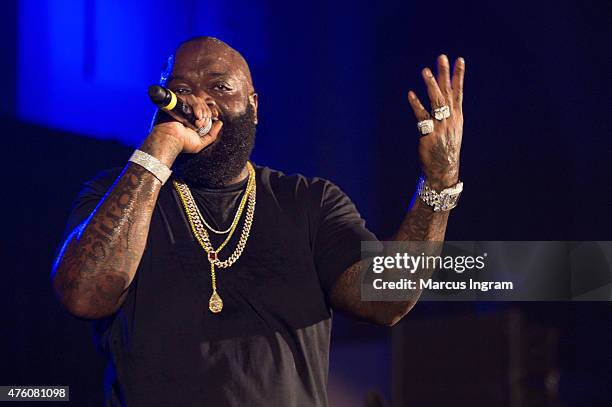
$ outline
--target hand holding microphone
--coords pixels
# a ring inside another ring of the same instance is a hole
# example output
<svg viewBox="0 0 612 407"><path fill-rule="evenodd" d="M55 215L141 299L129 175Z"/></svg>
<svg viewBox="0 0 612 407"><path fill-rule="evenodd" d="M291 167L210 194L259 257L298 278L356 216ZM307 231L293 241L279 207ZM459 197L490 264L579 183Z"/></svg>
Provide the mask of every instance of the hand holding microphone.
<svg viewBox="0 0 612 407"><path fill-rule="evenodd" d="M214 142L223 124L217 117L218 112L213 112L204 101L192 94L178 96L169 89L153 84L148 91L149 96L153 103L163 112L170 116L174 121L157 122L152 131L177 139L182 147L182 152L196 153Z"/></svg>

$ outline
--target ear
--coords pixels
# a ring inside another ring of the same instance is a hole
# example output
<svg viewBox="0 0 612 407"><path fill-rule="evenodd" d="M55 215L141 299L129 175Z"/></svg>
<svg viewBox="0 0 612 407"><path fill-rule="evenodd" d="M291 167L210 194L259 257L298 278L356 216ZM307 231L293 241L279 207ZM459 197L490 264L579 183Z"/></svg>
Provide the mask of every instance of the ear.
<svg viewBox="0 0 612 407"><path fill-rule="evenodd" d="M254 112L254 124L258 125L258 94L256 93L252 93L249 97L249 102L253 108Z"/></svg>

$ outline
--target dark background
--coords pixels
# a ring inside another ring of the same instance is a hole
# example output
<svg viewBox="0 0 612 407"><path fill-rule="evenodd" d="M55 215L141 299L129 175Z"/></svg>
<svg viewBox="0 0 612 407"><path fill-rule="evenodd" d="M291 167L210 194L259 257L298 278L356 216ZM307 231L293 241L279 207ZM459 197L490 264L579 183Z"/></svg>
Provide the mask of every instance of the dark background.
<svg viewBox="0 0 612 407"><path fill-rule="evenodd" d="M459 207L452 212L447 235L448 240L610 240L612 196L610 158L612 151L610 48L610 1L483 1L463 2L440 0L436 2L292 2L225 3L229 42L249 59L260 102L260 123L254 161L288 172L330 178L351 196L373 230L381 239L392 234L406 212L418 177L415 121L405 98L410 87L425 101L426 97L419 70L434 65L437 54L466 58L465 123L461 170L465 188ZM66 315L50 291L49 273L70 206L81 184L102 169L124 164L136 144L91 137L54 126L30 123L45 95L20 90L24 72L44 71L44 66L24 68L18 61L24 27L19 27L20 1L5 1L2 5L5 23L1 25L3 59L0 75L4 80L1 100L4 177L1 208L4 219L0 341L0 385L71 385L72 406L100 405L103 362L95 352L89 336L89 324ZM442 334L478 344L480 334L472 329L445 331L441 325L449 318L502 314L512 307L535 325L548 327L557 334L552 347L560 379L558 393L549 397L565 405L611 405L612 395L608 385L612 380L612 309L609 302L492 304L480 303L420 303L396 329L382 329L339 318L335 319L330 377L331 405L359 406L369 388L377 390L390 406L393 360L392 331L409 332L418 328L423 341L410 350L435 355L427 339ZM471 379L482 365L462 365L462 374L453 378L463 386L477 388L484 384ZM97 110L81 119L99 123L100 131L116 117ZM433 376L418 383L433 393L445 391L434 385ZM422 332L431 320L441 331ZM251 31L263 41L260 45L248 39ZM206 28L194 27L190 34L207 34ZM409 389L412 383L396 380L396 386ZM231 19L233 9L241 10L240 19ZM147 123L143 120L141 137L145 138Z"/></svg>

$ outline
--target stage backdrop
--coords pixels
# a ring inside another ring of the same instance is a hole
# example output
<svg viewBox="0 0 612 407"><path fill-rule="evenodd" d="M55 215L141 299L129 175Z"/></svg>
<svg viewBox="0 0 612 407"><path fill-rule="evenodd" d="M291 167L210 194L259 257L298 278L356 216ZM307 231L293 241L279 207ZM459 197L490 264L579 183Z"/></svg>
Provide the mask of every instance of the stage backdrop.
<svg viewBox="0 0 612 407"><path fill-rule="evenodd" d="M241 51L250 63L261 109L254 161L289 172L331 178L352 197L373 231L382 239L392 234L407 210L418 177L416 124L405 97L411 87L426 101L419 70L434 63L439 52L466 58L465 125L461 172L465 188L459 207L452 212L447 237L452 240L519 240L610 239L612 188L609 182L612 127L610 123L610 3L605 0L583 3L568 0L437 2L393 1L376 3L355 1L264 2L153 1L11 0L3 2L1 77L5 78L0 106L3 115L4 189L2 201L4 217L2 289L0 307L2 314L0 384L70 384L75 406L99 405L103 366L90 341L88 324L65 315L50 292L49 271L72 200L83 182L101 169L124 164L133 148L145 137L153 110L146 98L146 86L156 81L165 58L179 41L195 35L216 35ZM562 344L559 349L564 401L573 406L587 399L592 406L609 400L610 363L610 308L607 304L529 305L527 313L557 326ZM376 388L389 402L391 357L388 331L338 318L334 329L330 392L337 405L359 405L368 387ZM427 320L459 312L470 315L501 310L467 304L418 304L411 318ZM459 379L469 386L471 368Z"/></svg>

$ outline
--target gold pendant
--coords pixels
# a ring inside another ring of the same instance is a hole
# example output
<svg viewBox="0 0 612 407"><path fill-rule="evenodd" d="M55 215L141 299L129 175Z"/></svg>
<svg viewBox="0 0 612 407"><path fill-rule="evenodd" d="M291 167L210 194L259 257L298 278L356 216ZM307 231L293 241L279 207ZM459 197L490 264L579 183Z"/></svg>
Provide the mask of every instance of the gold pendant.
<svg viewBox="0 0 612 407"><path fill-rule="evenodd" d="M209 308L211 312L216 313L220 313L222 310L223 306L223 302L221 298L218 294L216 290L214 290L209 300Z"/></svg>

